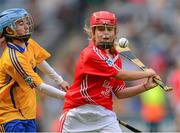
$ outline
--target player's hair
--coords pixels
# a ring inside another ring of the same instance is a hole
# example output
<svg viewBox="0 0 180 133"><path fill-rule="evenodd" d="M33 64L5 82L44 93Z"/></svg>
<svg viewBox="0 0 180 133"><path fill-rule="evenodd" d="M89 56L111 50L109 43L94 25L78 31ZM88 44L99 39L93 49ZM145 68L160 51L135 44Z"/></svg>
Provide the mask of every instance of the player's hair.
<svg viewBox="0 0 180 133"><path fill-rule="evenodd" d="M85 22L84 28L83 28L85 32L88 36L88 39L91 40L92 38L92 32L89 24L89 20L87 18ZM94 32L94 31L93 30L93 32Z"/></svg>

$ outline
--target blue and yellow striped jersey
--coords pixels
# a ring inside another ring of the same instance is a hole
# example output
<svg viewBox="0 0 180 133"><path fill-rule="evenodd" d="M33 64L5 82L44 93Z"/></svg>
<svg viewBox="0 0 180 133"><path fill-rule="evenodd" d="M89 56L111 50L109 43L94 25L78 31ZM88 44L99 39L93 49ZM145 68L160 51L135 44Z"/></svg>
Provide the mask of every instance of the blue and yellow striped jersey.
<svg viewBox="0 0 180 133"><path fill-rule="evenodd" d="M32 39L29 39L28 43L26 45L26 49L24 49L17 45L10 43L8 43L0 59L0 124L11 121L11 120L20 119L35 119L36 115L36 100L35 87L41 84L42 80L39 76L34 70L36 66L49 57L51 55L36 42Z"/></svg>

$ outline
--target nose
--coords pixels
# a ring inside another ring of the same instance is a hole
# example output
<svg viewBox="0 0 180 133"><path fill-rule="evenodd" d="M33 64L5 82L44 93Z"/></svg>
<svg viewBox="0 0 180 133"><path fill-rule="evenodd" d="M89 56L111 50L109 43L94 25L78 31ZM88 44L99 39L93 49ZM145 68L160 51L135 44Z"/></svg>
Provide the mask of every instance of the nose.
<svg viewBox="0 0 180 133"><path fill-rule="evenodd" d="M108 28L106 26L104 32L106 35L108 32Z"/></svg>
<svg viewBox="0 0 180 133"><path fill-rule="evenodd" d="M24 23L24 27L26 31L29 27L30 26L26 23Z"/></svg>
<svg viewBox="0 0 180 133"><path fill-rule="evenodd" d="M25 23L24 26L24 31L27 33L29 33L29 24Z"/></svg>
<svg viewBox="0 0 180 133"><path fill-rule="evenodd" d="M103 35L103 38L109 38L109 34L105 32Z"/></svg>
<svg viewBox="0 0 180 133"><path fill-rule="evenodd" d="M108 38L109 37L109 33L107 27L105 27L103 38Z"/></svg>

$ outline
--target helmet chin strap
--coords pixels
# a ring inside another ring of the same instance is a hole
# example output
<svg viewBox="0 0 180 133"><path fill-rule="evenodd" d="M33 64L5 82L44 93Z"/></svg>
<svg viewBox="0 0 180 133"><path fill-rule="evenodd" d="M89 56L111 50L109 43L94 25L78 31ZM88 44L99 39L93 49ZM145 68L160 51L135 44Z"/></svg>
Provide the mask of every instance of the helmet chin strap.
<svg viewBox="0 0 180 133"><path fill-rule="evenodd" d="M97 45L98 48L103 50L107 49L111 49L113 46L114 40L111 42L99 42ZM109 38L109 35L108 34L104 34L103 37L104 38Z"/></svg>
<svg viewBox="0 0 180 133"><path fill-rule="evenodd" d="M99 42L97 45L98 48L103 50L112 48L113 46L114 41L110 42Z"/></svg>
<svg viewBox="0 0 180 133"><path fill-rule="evenodd" d="M105 42L101 41L103 42L98 42L97 45L98 48L103 50L110 49L113 47L114 41L116 39L113 39L113 41L106 42L105 40ZM102 38L105 39L106 38L110 38L109 34L105 33ZM106 25L105 26L106 28Z"/></svg>
<svg viewBox="0 0 180 133"><path fill-rule="evenodd" d="M12 42L12 39L14 39L22 41L26 43L29 39L31 36L31 34L26 34L28 35L17 36L5 35L5 39L6 37L7 41Z"/></svg>

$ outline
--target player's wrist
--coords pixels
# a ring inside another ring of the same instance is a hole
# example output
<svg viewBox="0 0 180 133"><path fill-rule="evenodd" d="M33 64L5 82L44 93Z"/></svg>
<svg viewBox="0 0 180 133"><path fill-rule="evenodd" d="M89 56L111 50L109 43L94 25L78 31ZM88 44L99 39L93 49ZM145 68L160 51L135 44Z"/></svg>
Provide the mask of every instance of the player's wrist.
<svg viewBox="0 0 180 133"><path fill-rule="evenodd" d="M145 84L144 82L143 87L145 91L149 90L149 87L148 89L146 82Z"/></svg>
<svg viewBox="0 0 180 133"><path fill-rule="evenodd" d="M59 85L63 83L64 81L64 79L60 76L58 76L57 84Z"/></svg>

